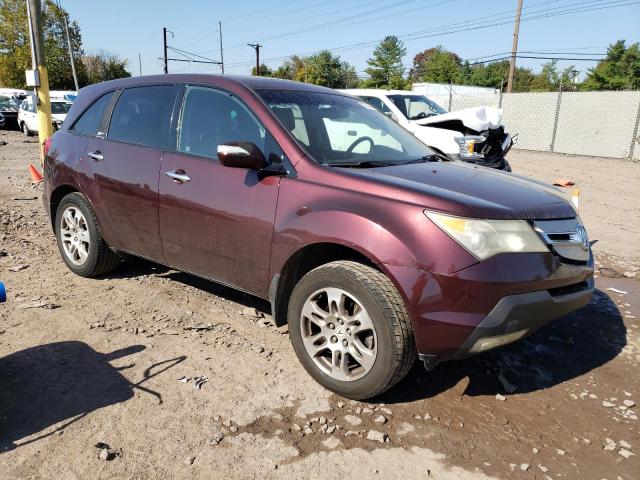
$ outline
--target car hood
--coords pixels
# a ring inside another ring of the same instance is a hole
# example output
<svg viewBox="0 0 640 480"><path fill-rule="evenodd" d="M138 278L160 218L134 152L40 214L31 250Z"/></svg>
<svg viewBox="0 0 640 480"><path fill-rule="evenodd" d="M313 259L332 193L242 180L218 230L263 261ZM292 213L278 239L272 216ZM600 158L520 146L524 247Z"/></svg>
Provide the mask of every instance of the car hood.
<svg viewBox="0 0 640 480"><path fill-rule="evenodd" d="M430 125L455 120L461 121L467 128L480 132L491 129L498 128L502 123L502 113L501 109L483 106L479 107L469 108L444 114L438 115L415 121L418 125Z"/></svg>
<svg viewBox="0 0 640 480"><path fill-rule="evenodd" d="M68 114L52 114L52 119L62 121L64 121L67 115Z"/></svg>
<svg viewBox="0 0 640 480"><path fill-rule="evenodd" d="M351 173L390 187L395 187L413 195L409 201L422 203L425 208L466 217L489 219L521 219L534 220L572 218L577 215L572 206L559 190L550 185L520 176L483 167L456 162L435 162L365 169L349 169ZM393 194L397 198L401 196Z"/></svg>

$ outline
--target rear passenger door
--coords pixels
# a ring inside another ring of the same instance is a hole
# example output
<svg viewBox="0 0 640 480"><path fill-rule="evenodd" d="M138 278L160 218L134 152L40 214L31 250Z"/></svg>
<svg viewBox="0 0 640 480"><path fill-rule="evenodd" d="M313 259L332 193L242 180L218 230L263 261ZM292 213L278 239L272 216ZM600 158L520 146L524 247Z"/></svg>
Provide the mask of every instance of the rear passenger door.
<svg viewBox="0 0 640 480"><path fill-rule="evenodd" d="M97 137L90 141L83 159L85 165L82 170L88 177L85 183L85 192L92 202L105 236L111 247L129 252L157 261L164 262L159 235L158 216L158 181L161 161L163 153L170 143L170 127L178 87L174 85L156 85L128 88L123 90L112 104L112 111L105 138Z"/></svg>

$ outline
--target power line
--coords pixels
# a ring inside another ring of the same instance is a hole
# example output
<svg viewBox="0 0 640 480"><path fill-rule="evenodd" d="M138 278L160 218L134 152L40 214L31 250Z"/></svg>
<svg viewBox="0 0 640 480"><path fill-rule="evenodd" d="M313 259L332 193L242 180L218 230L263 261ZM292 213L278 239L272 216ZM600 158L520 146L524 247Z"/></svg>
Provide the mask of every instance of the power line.
<svg viewBox="0 0 640 480"><path fill-rule="evenodd" d="M269 36L259 39L262 41L266 41L304 33L314 30L322 29L328 26L334 26L339 23L359 17L365 16L383 11L413 2L417 0L400 0L391 4L355 14L325 22L317 25L304 27L295 31L282 33ZM242 45L240 44L233 45L228 48L233 48L237 45Z"/></svg>
<svg viewBox="0 0 640 480"><path fill-rule="evenodd" d="M640 3L640 1L616 0L592 5L597 2L593 0L585 2L580 2L556 7L555 9L547 9L546 12L537 11L522 15L521 21L523 22L587 12L611 8L616 8L634 5ZM511 15L507 20L490 23L486 20L475 23L470 20L410 33L398 36L400 40L409 41L445 35L488 28L512 23ZM376 45L381 40L375 40L337 47L322 49L337 52L361 49ZM292 55L286 55L265 59L262 63L270 63L288 58ZM229 66L246 66L251 62L231 62ZM303 56L318 53L316 51L298 54ZM460 25L460 28L446 28ZM567 8L583 5L579 8ZM530 8L541 4L531 5ZM494 14L493 16L502 14Z"/></svg>

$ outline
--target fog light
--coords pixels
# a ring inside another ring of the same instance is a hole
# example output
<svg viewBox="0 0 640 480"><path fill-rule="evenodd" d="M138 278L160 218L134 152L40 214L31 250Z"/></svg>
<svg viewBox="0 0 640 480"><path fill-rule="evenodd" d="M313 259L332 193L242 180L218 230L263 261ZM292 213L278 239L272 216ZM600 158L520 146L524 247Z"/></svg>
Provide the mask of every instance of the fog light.
<svg viewBox="0 0 640 480"><path fill-rule="evenodd" d="M526 329L503 335L482 338L477 341L469 351L471 353L478 353L492 349L515 341L523 337L528 331L528 329Z"/></svg>

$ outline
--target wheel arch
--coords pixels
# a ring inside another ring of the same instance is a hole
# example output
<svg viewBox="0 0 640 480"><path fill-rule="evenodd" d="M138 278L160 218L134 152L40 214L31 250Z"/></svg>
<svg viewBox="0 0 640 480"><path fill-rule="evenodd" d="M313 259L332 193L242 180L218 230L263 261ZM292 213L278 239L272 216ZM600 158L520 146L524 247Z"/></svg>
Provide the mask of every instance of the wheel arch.
<svg viewBox="0 0 640 480"><path fill-rule="evenodd" d="M63 198L67 195L75 192L82 193L78 188L68 184L61 184L56 187L51 193L49 203L49 216L51 223L52 229L53 227L55 231L55 221L57 210Z"/></svg>
<svg viewBox="0 0 640 480"><path fill-rule="evenodd" d="M362 251L354 246L328 241L323 241L303 246L293 253L286 261L281 270L273 275L269 288L269 300L271 304L273 319L277 326L285 325L290 295L299 280L310 271L320 266L334 261L349 260L358 262L380 271L388 276L382 264L369 254Z"/></svg>

